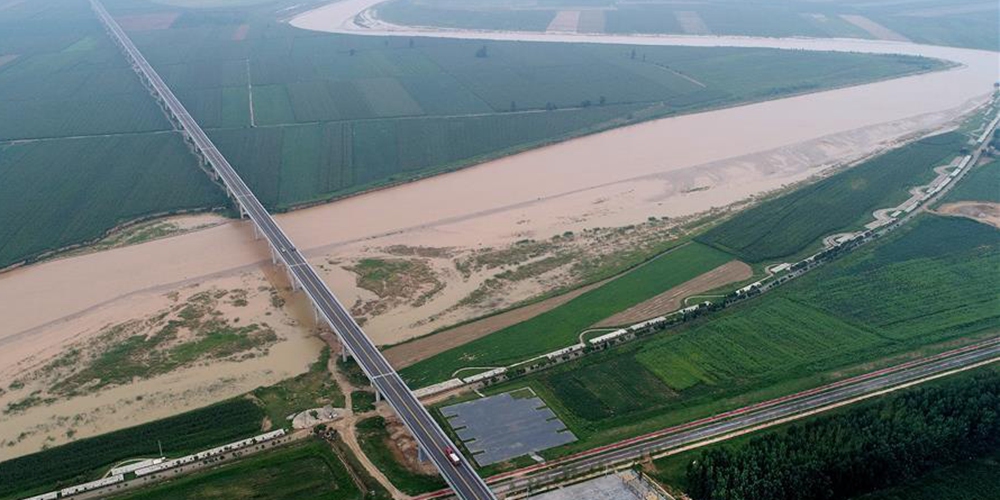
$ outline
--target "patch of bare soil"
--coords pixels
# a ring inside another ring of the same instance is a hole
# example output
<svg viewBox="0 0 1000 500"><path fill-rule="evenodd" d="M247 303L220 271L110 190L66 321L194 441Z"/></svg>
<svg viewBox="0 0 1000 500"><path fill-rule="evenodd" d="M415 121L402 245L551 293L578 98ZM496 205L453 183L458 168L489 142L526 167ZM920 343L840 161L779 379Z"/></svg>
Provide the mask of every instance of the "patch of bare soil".
<svg viewBox="0 0 1000 500"><path fill-rule="evenodd" d="M387 431L389 435L388 440L385 444L386 448L390 451L397 462L403 465L412 472L428 475L437 475L438 472L433 464L429 460L424 462L419 461L418 456L418 446L415 440L409 432L394 414L386 418Z"/></svg>
<svg viewBox="0 0 1000 500"><path fill-rule="evenodd" d="M987 224L1000 229L1000 204L984 202L972 202L964 201L945 204L935 210L935 212L944 215L970 218L979 222Z"/></svg>
<svg viewBox="0 0 1000 500"><path fill-rule="evenodd" d="M628 309L599 322L593 327L603 327L627 325L639 322L682 308L684 298L709 291L729 284L745 280L751 277L754 272L750 266L740 261L735 260L727 263Z"/></svg>

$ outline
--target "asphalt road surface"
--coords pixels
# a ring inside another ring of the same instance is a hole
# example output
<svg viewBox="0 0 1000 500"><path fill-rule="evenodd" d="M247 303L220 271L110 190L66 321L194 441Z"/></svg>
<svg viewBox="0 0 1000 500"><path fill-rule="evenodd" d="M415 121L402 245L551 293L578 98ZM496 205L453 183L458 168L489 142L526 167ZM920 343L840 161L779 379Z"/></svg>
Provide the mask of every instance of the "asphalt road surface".
<svg viewBox="0 0 1000 500"><path fill-rule="evenodd" d="M222 182L244 215L248 216L270 245L275 256L286 265L293 279L311 299L318 312L337 334L379 392L388 402L411 432L426 455L436 466L457 495L464 500L487 500L496 498L466 459L455 465L447 458L444 449L458 449L437 424L386 360L345 309L227 161L99 1L92 0L91 4L112 38L116 41L176 126L185 134L185 140L199 152Z"/></svg>

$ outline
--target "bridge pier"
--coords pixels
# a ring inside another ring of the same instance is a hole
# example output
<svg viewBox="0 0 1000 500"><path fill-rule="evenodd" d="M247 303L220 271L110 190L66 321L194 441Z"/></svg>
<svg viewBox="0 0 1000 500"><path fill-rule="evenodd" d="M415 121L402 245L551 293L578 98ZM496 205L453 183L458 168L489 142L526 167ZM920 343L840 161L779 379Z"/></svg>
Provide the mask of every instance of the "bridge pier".
<svg viewBox="0 0 1000 500"><path fill-rule="evenodd" d="M418 461L422 463L426 463L428 461L428 457L426 453L423 448L418 443L417 448L417 457Z"/></svg>
<svg viewBox="0 0 1000 500"><path fill-rule="evenodd" d="M342 361L346 362L351 356L351 354L349 350L346 346L342 339L338 339L340 340L341 348L341 353Z"/></svg>

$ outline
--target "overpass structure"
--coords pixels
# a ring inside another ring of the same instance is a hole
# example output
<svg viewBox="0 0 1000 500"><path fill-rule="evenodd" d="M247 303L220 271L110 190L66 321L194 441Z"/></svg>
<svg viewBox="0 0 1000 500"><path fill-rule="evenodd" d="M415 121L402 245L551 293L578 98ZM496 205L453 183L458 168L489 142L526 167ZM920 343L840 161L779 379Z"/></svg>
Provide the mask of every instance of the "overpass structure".
<svg viewBox="0 0 1000 500"><path fill-rule="evenodd" d="M158 101L173 124L183 135L186 142L212 177L220 182L239 209L242 216L249 218L256 232L266 239L271 248L273 261L284 264L294 288L301 288L313 303L318 318L322 318L337 335L346 352L353 356L380 395L384 397L415 438L422 452L434 463L457 496L464 500L496 500L493 493L467 460L451 461L446 450L458 449L432 418L400 377L350 315L220 152L104 7L99 0L91 0L91 5L110 36L121 49L144 84Z"/></svg>

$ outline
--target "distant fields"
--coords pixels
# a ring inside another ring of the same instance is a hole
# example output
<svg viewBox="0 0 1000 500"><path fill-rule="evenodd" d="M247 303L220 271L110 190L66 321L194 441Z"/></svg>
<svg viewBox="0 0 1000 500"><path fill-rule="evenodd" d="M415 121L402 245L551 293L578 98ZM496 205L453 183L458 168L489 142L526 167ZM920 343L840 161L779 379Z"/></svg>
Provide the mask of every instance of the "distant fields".
<svg viewBox="0 0 1000 500"><path fill-rule="evenodd" d="M620 120L620 114L636 107L621 105L550 113L508 114L446 118L426 117L404 120L332 122L209 132L218 147L234 164L238 164L244 179L254 185L257 196L268 205L284 209L305 202L328 198L331 193L346 193L390 182L399 182L461 165L471 159L480 158L506 151L516 151L542 141L564 138L589 127Z"/></svg>
<svg viewBox="0 0 1000 500"><path fill-rule="evenodd" d="M846 3L828 2L767 0L750 3L733 0L711 0L694 3L628 2L617 0L557 0L526 3L509 0L483 0L426 2L421 0L395 0L378 7L379 17L396 24L494 30L545 31L559 11L578 10L584 13L577 30L581 32L668 34L701 34L778 37L826 37L875 38L873 34L846 21L841 15L863 16L916 42L995 50L1000 40L1000 30L997 25L998 6L987 3L957 3L927 1ZM682 17L698 19L700 28L695 30L681 22Z"/></svg>
<svg viewBox="0 0 1000 500"><path fill-rule="evenodd" d="M636 343L582 358L494 389L499 391L529 384L537 390L584 443L571 449L594 445L751 402L764 397L774 397L844 376L856 369L871 370L880 360L936 345L1000 332L1000 232L989 226L965 219L926 216L891 235L886 240L852 253L766 295L681 328Z"/></svg>
<svg viewBox="0 0 1000 500"><path fill-rule="evenodd" d="M217 500L243 498L250 498L262 500L296 500L306 498L320 500L360 500L366 497L353 482L346 468L326 443L315 439L310 439L305 442L273 450L207 471L186 476L115 498L123 500L170 500L182 498L188 500Z"/></svg>
<svg viewBox="0 0 1000 500"><path fill-rule="evenodd" d="M171 127L117 49L111 44L85 1L45 0L13 4L0 12L0 53L18 54L16 59L0 66L0 146L0 230L0 268L54 249L97 239L118 224L150 215L223 206L226 199L197 167L178 134L167 132Z"/></svg>
<svg viewBox="0 0 1000 500"><path fill-rule="evenodd" d="M912 73L937 68L937 63L920 58L739 49L642 48L557 44L487 43L485 57L477 57L484 43L471 41L336 36L300 30L276 21L276 12L293 2L224 1L205 9L185 9L177 4L109 0L107 4L146 56L269 208L282 210L439 173L544 144L647 119ZM154 214L217 207L226 201L201 175L151 98L105 34L85 1L42 0L9 4L0 13L0 112L17 120L0 120L0 209L19 215L0 220L0 268L46 252L95 239L118 224Z"/></svg>
<svg viewBox="0 0 1000 500"><path fill-rule="evenodd" d="M264 413L257 405L247 399L235 399L158 421L85 439L0 463L0 499L22 498L30 492L43 492L99 478L104 470L127 458L155 456L161 443L164 452L170 456L179 456L258 434Z"/></svg>
<svg viewBox="0 0 1000 500"><path fill-rule="evenodd" d="M302 31L284 25L254 24L253 14L209 17L207 13L185 12L169 30L133 32L135 41L225 153L266 205L282 209L456 168L531 147L648 118L777 97L930 69L938 63L919 58L743 49L715 49L486 42L486 57L476 57L485 45L479 41L354 37ZM250 20L252 27L245 42L224 40L224 36ZM250 85L256 128L249 128Z"/></svg>
<svg viewBox="0 0 1000 500"><path fill-rule="evenodd" d="M57 0L46 0L42 2L24 2L0 12L0 55L17 54L16 60L0 66L0 117L0 140L64 137L68 136L168 130L170 126L124 59L103 32L99 23L86 3Z"/></svg>
<svg viewBox="0 0 1000 500"><path fill-rule="evenodd" d="M731 256L707 246L691 243L667 252L639 268L596 289L590 291L557 308L536 317L412 365L400 371L404 379L418 387L428 385L450 378L453 372L461 367L502 366L536 355L540 355L578 342L578 336L583 330L605 318L630 307L732 260Z"/></svg>
<svg viewBox="0 0 1000 500"><path fill-rule="evenodd" d="M953 132L927 138L884 154L809 186L764 202L740 213L699 237L699 241L731 252L750 262L760 262L792 256L818 243L822 237L844 230L853 229L870 220L874 209L892 207L908 198L908 189L934 177L933 168L947 163L956 156L966 140L963 135Z"/></svg>

